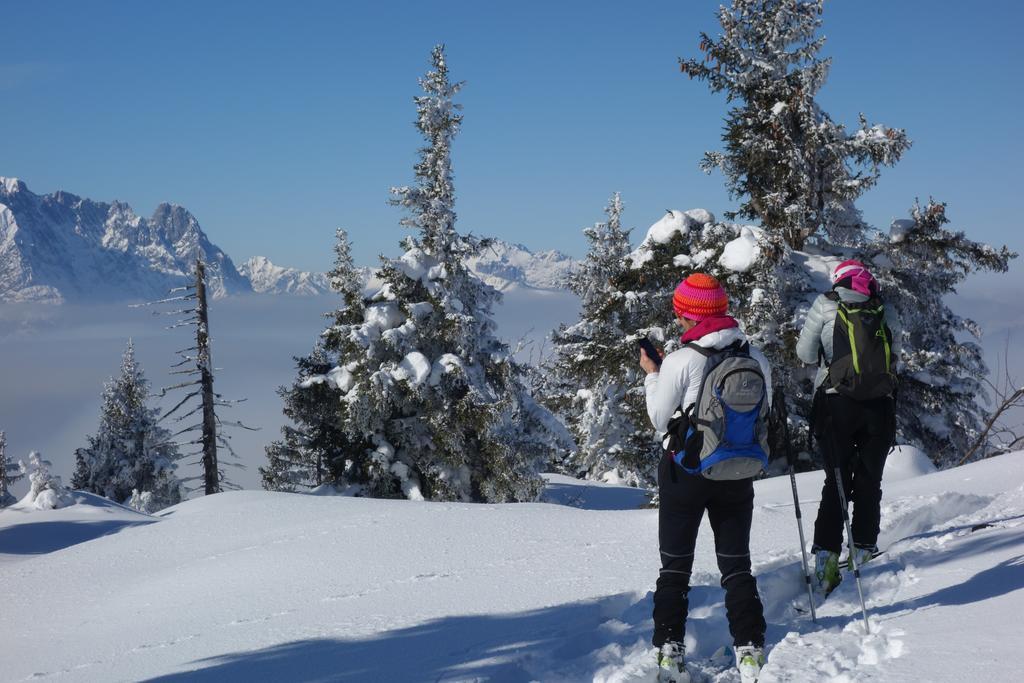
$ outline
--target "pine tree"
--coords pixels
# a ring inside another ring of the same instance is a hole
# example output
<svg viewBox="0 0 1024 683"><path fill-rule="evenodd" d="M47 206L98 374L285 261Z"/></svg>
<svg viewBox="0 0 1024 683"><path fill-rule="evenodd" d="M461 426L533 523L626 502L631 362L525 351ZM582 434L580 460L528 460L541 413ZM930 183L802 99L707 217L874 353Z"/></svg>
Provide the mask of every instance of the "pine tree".
<svg viewBox="0 0 1024 683"><path fill-rule="evenodd" d="M159 424L160 410L149 407L149 383L135 357L133 344L130 339L123 356L119 375L110 379L104 386L98 430L94 436L87 437L88 445L76 451L76 469L71 483L74 488L98 494L122 503L130 502L134 491L151 494L150 510L160 509L181 502L181 485L175 472L180 455L169 431Z"/></svg>
<svg viewBox="0 0 1024 683"><path fill-rule="evenodd" d="M724 33L716 40L702 33L700 46L704 59L679 60L682 72L707 83L712 92L725 92L728 103L736 102L727 115L722 152L707 152L701 165L704 170L722 169L731 195L742 200L739 211L727 215L759 220L768 233L781 236L791 248L801 250L807 238L823 232L837 245L854 245L862 242L866 228L853 202L877 182L881 167L895 164L910 144L903 130L869 124L862 114L859 129L851 134L822 110L814 98L825 83L832 60L818 56L826 38L818 37L824 0L733 0L730 7L720 7L719 17Z"/></svg>
<svg viewBox="0 0 1024 683"><path fill-rule="evenodd" d="M545 404L562 418L575 439L576 446L558 467L571 475L589 479L622 481L635 486L650 486L654 481L657 458L650 428L641 422L627 404L627 395L631 393L635 403L641 373L636 363L636 336L622 328L622 294L614 285L623 275L629 250L629 231L622 228L621 221L623 207L619 193L615 193L605 211L608 219L584 230L590 246L585 260L569 286L581 299L581 317L575 324L561 327L553 333L554 355L547 368L547 378L542 387Z"/></svg>
<svg viewBox="0 0 1024 683"><path fill-rule="evenodd" d="M342 423L341 399L346 384L344 367L334 372L344 341L336 330L361 321L364 310L361 280L353 262L347 232L339 229L336 234L335 265L329 274L332 289L341 296L342 302L338 309L328 315L333 323L325 330L310 356L295 358L299 378L289 387L281 387L278 392L285 404L284 413L293 424L282 427L283 439L272 442L266 450L269 465L260 468L264 488L269 490L294 491L327 483L343 484L347 481L366 481L366 463L352 455L360 449L360 442L351 440L344 430Z"/></svg>
<svg viewBox="0 0 1024 683"><path fill-rule="evenodd" d="M455 227L454 188L451 164L451 142L461 123L460 106L453 101L462 84L450 82L443 45L433 49L433 67L420 81L424 94L415 98L418 115L416 126L426 141L415 167L416 184L392 189L392 203L408 211L401 224L416 231L403 241L404 255L396 260L382 259L380 290L366 301L358 321L336 323L325 337L328 350L339 353L333 383L341 392L342 425L354 445L344 482L361 486L367 495L448 500L509 501L534 499L542 488L538 468L557 440L558 422L531 399L522 380L524 372L514 361L507 346L496 338L492 310L501 295L468 272L464 261L487 243L458 233Z"/></svg>
<svg viewBox="0 0 1024 683"><path fill-rule="evenodd" d="M1006 272L1010 259L1017 257L1005 247L999 249L967 239L964 233L947 230L946 204L930 201L924 208L916 203L911 210L911 220L896 220L889 235L877 239L864 254L864 258L875 263L875 271L883 285L883 293L896 292L896 296L887 296L885 301L899 310L903 327L898 408L899 440L922 448L941 466L955 464L978 436L986 413L977 398L987 395L983 380L989 374L979 346L968 338L980 339L980 330L976 323L953 313L944 300L970 273L981 271Z"/></svg>
<svg viewBox="0 0 1024 683"><path fill-rule="evenodd" d="M0 508L7 506L17 501L10 491L10 485L20 480L24 476L17 464L13 462L7 454L6 432L0 430Z"/></svg>

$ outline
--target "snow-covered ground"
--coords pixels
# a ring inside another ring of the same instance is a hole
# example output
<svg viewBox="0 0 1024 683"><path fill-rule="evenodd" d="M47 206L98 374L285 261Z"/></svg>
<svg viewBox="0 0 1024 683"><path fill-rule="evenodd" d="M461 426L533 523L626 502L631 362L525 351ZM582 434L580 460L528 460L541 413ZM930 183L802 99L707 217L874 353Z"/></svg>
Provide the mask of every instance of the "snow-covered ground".
<svg viewBox="0 0 1024 683"><path fill-rule="evenodd" d="M17 508L0 511L0 676L4 681L43 680L389 681L484 680L515 681L650 681L651 590L657 574L656 510L635 508L647 500L640 491L551 477L545 503L508 505L418 503L243 491L188 501L151 518L87 495L74 507L44 512ZM789 479L782 477L758 482L751 548L769 625L765 681L1011 681L1024 640L1016 620L1024 607L1024 452L933 474L910 449L894 455L887 471L880 545L888 550L862 571L873 633L864 635L853 581L845 581L819 610L817 626L794 607L805 607ZM729 641L709 528L703 528L697 553L687 637L695 680L737 681L735 674L712 655ZM821 484L820 472L798 475L805 521L812 522Z"/></svg>

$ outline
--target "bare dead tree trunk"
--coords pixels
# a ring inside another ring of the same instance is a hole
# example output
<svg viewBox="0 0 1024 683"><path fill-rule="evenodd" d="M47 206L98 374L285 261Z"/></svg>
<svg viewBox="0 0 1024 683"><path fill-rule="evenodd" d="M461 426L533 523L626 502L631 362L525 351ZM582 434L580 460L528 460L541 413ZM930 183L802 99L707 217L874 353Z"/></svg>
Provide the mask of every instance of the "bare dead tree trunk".
<svg viewBox="0 0 1024 683"><path fill-rule="evenodd" d="M1020 411L1024 406L1024 387L1010 375L1010 339L1008 335L1002 363L1004 376L998 385L987 378L985 382L996 399L996 405L974 443L956 465L963 465L979 452L984 457L1007 452L1021 445L1024 440L1021 430L1021 425L1003 422L1009 414ZM1002 441L1001 445L993 443L994 436Z"/></svg>
<svg viewBox="0 0 1024 683"><path fill-rule="evenodd" d="M7 469L6 446L6 436L4 431L0 431L0 507L5 507L7 498Z"/></svg>
<svg viewBox="0 0 1024 683"><path fill-rule="evenodd" d="M205 495L221 492L218 467L217 452L216 418L214 401L212 360L210 351L207 297L205 282L205 267L201 260L197 258L196 265L197 324L197 354L200 373L200 387L202 406L202 460L204 472Z"/></svg>

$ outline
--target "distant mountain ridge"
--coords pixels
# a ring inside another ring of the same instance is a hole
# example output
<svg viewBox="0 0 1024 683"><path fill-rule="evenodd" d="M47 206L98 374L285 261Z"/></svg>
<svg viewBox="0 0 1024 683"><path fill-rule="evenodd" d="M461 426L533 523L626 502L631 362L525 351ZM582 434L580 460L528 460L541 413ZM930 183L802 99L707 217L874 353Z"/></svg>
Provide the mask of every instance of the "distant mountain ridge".
<svg viewBox="0 0 1024 683"><path fill-rule="evenodd" d="M239 267L239 272L248 279L254 292L259 293L313 296L330 292L330 281L326 273L309 272L277 266L264 256L253 256Z"/></svg>
<svg viewBox="0 0 1024 683"><path fill-rule="evenodd" d="M208 239L194 216L181 206L165 203L158 206L151 218L141 218L124 202L101 203L63 191L42 195L33 194L20 179L0 177L0 301L57 302L94 302L163 297L170 288L186 283L196 258L201 256L207 265L208 289L214 298L253 291L248 280L240 274L229 257Z"/></svg>
<svg viewBox="0 0 1024 683"><path fill-rule="evenodd" d="M514 287L553 290L566 289L571 276L580 268L578 262L558 251L531 252L527 247L494 239L479 255L466 260L467 268L480 278L500 291L506 291ZM308 296L330 293L330 283L327 274L277 266L264 256L255 256L243 263L239 270L250 282L255 293L304 295ZM376 279L376 269L364 267L359 269L365 288L372 289L380 284Z"/></svg>
<svg viewBox="0 0 1024 683"><path fill-rule="evenodd" d="M120 201L98 202L63 191L42 195L31 192L23 181L0 177L0 302L73 303L98 303L162 298L171 288L187 283L197 255L207 264L208 288L214 298L247 293L312 296L331 292L327 274L277 266L264 256L254 256L237 268L231 258L208 239L194 216L180 205L161 203L150 218L139 217L129 205ZM523 245L494 240L478 255L467 260L467 267L484 281L502 291L515 287L563 290L580 265L570 257L557 251L532 252ZM360 268L366 288L377 285L374 268Z"/></svg>
<svg viewBox="0 0 1024 683"><path fill-rule="evenodd" d="M514 244L496 239L478 255L467 259L467 266L482 279L499 290L505 290L512 286L524 286L539 289L566 289L572 276L577 272L580 266L579 262L560 252L552 250L540 252L533 252L521 244Z"/></svg>

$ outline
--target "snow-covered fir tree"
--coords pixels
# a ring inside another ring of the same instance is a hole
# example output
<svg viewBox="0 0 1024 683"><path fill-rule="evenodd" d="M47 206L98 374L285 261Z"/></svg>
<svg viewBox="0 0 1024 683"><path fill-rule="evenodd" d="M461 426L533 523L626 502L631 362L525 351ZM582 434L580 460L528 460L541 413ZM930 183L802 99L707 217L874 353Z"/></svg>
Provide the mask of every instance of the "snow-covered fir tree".
<svg viewBox="0 0 1024 683"><path fill-rule="evenodd" d="M706 81L713 92L723 92L731 104L723 137L724 152L707 152L701 166L706 170L722 169L731 195L742 202L736 216L758 220L769 233L781 236L791 248L802 249L808 237L824 232L837 245L858 245L866 228L853 202L877 182L881 167L895 164L910 144L903 130L869 124L862 114L858 130L850 133L820 108L815 97L826 81L832 60L818 56L826 38L818 36L824 0L732 0L731 5L720 7L719 18L724 33L716 39L701 33L700 49L704 58L680 60L681 70L691 77Z"/></svg>
<svg viewBox="0 0 1024 683"><path fill-rule="evenodd" d="M352 259L350 242L345 230L337 230L334 268L328 273L332 290L341 296L341 305L327 316L333 320L309 356L295 358L298 377L290 387L281 387L278 392L284 402L284 413L292 423L282 428L282 439L273 442L266 449L268 465L260 468L264 488L270 490L293 491L310 488L329 483L364 482L369 478L370 459L361 452L359 439L351 440L343 428L341 402L345 383L339 383L345 368L334 371L343 342L336 329L362 321L364 310L361 279Z"/></svg>
<svg viewBox="0 0 1024 683"><path fill-rule="evenodd" d="M341 423L351 443L340 484L361 486L366 495L448 500L515 501L535 499L541 488L539 468L565 435L552 415L533 401L522 380L524 373L496 334L491 310L501 295L469 272L464 261L487 243L457 233L450 146L461 122L460 106L453 101L462 84L450 82L443 46L433 49L433 67L420 81L424 94L415 98L418 116L416 125L425 140L415 167L416 184L392 189L392 203L408 211L401 224L416 231L403 242L405 253L397 260L383 259L379 277L384 285L358 308L358 320L339 319L324 335L326 351L337 354L337 365L325 375L307 377L305 383L325 382L340 393Z"/></svg>
<svg viewBox="0 0 1024 683"><path fill-rule="evenodd" d="M149 406L149 384L135 356L133 343L129 340L123 356L119 375L110 379L104 386L97 434L87 437L88 445L76 451L76 465L72 483L74 488L98 494L121 503L129 503L134 492L150 494L148 505L151 511L176 504L181 501L181 485L175 473L179 453L169 430L159 424L160 410Z"/></svg>
<svg viewBox="0 0 1024 683"><path fill-rule="evenodd" d="M30 504L37 509L43 510L54 509L65 507L73 503L73 497L68 489L64 487L59 476L53 475L51 471L52 465L50 461L43 459L39 452L33 451L29 453L28 462L19 461L19 468L22 474L28 476L30 488L23 502Z"/></svg>
<svg viewBox="0 0 1024 683"><path fill-rule="evenodd" d="M898 418L900 441L922 447L940 466L955 464L979 436L986 412L977 399L986 395L984 379L988 373L980 348L972 339L980 339L980 329L972 320L953 314L945 300L970 273L981 271L1006 272L1010 259L1017 257L1004 246L1000 250L968 239L964 233L948 230L945 204L931 201L925 206L913 205L910 219L895 220L888 235L882 235L865 250L864 259L876 263L875 271L882 283L887 302L897 307L903 324L903 351L901 355Z"/></svg>
<svg viewBox="0 0 1024 683"><path fill-rule="evenodd" d="M23 475L18 464L13 461L7 453L6 433L0 430L0 507L5 507L17 501L10 491L10 485L22 479Z"/></svg>
<svg viewBox="0 0 1024 683"><path fill-rule="evenodd" d="M557 466L570 475L589 479L622 481L637 487L653 484L657 460L651 432L636 413L638 391L642 394L639 368L636 363L636 335L622 327L623 294L615 287L627 267L626 258L630 251L629 232L621 227L623 205L619 194L615 192L605 210L608 219L583 230L589 244L588 254L569 286L581 299L581 318L572 325L563 325L552 334L554 353L547 366L542 388L545 404L561 418L575 438L576 446Z"/></svg>

